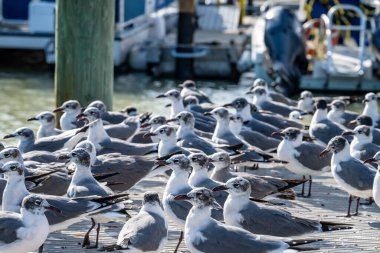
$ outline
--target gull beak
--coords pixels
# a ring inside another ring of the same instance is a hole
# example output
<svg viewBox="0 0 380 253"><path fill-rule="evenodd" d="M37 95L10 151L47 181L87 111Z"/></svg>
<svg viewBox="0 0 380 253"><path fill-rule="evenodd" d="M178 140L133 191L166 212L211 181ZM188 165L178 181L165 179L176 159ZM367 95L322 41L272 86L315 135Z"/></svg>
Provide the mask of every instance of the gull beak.
<svg viewBox="0 0 380 253"><path fill-rule="evenodd" d="M27 119L27 121L34 121L39 120L35 117L30 117L32 118Z"/></svg>
<svg viewBox="0 0 380 253"><path fill-rule="evenodd" d="M7 139L16 137L18 135L14 134L7 134L9 135L5 135L3 138L3 139Z"/></svg>
<svg viewBox="0 0 380 253"><path fill-rule="evenodd" d="M47 203L42 206L47 210L49 210L59 214L60 213L62 213L62 211L58 208L54 206L49 204L46 202Z"/></svg>
<svg viewBox="0 0 380 253"><path fill-rule="evenodd" d="M155 161L155 164L159 166L157 167L162 166L166 166L170 164L165 160L159 159Z"/></svg>
<svg viewBox="0 0 380 253"><path fill-rule="evenodd" d="M249 91L245 93L246 95L253 94L253 91L249 90L251 91Z"/></svg>
<svg viewBox="0 0 380 253"><path fill-rule="evenodd" d="M357 120L353 120L347 123L349 124L347 125L352 126L356 126L358 124Z"/></svg>
<svg viewBox="0 0 380 253"><path fill-rule="evenodd" d="M65 109L63 107L59 107L53 110L54 113L59 112L61 112Z"/></svg>
<svg viewBox="0 0 380 253"><path fill-rule="evenodd" d="M86 118L86 115L83 113L79 113L76 117L77 120L81 120Z"/></svg>
<svg viewBox="0 0 380 253"><path fill-rule="evenodd" d="M273 137L279 136L283 137L285 135L281 132L274 132L270 135Z"/></svg>
<svg viewBox="0 0 380 253"><path fill-rule="evenodd" d="M146 128L151 126L151 124L149 123L143 123L143 125L142 123L140 127L142 128Z"/></svg>
<svg viewBox="0 0 380 253"><path fill-rule="evenodd" d="M367 102L371 102L367 99L364 99L362 102L363 104Z"/></svg>
<svg viewBox="0 0 380 253"><path fill-rule="evenodd" d="M210 112L204 112L203 115L206 116L212 116L212 113Z"/></svg>
<svg viewBox="0 0 380 253"><path fill-rule="evenodd" d="M166 98L168 96L164 94L159 94L161 95L156 96L156 98Z"/></svg>
<svg viewBox="0 0 380 253"><path fill-rule="evenodd" d="M377 161L377 160L373 158L370 158L368 159L363 162L364 164L371 163L376 163Z"/></svg>
<svg viewBox="0 0 380 253"><path fill-rule="evenodd" d="M355 135L355 133L351 131L346 131L344 132L343 132L342 136L350 136Z"/></svg>
<svg viewBox="0 0 380 253"><path fill-rule="evenodd" d="M325 149L320 153L320 157L322 158L329 152L331 151L329 149Z"/></svg>
<svg viewBox="0 0 380 253"><path fill-rule="evenodd" d="M70 156L66 154L62 154L64 155L59 155L58 158L58 160L64 161L65 162L65 166L66 165L71 162Z"/></svg>
<svg viewBox="0 0 380 253"><path fill-rule="evenodd" d="M178 195L174 197L174 200L189 200L192 198L187 196L187 195Z"/></svg>
<svg viewBox="0 0 380 253"><path fill-rule="evenodd" d="M144 134L143 137L144 138L148 138L152 136L156 136L157 134L149 132L149 133Z"/></svg>
<svg viewBox="0 0 380 253"><path fill-rule="evenodd" d="M165 108L171 107L171 103L167 104L166 103Z"/></svg>
<svg viewBox="0 0 380 253"><path fill-rule="evenodd" d="M213 192L220 191L224 191L230 189L224 185L219 185L221 186L214 187L212 190Z"/></svg>
<svg viewBox="0 0 380 253"><path fill-rule="evenodd" d="M176 118L171 118L173 119L169 119L165 122L176 122L179 120Z"/></svg>
<svg viewBox="0 0 380 253"><path fill-rule="evenodd" d="M226 103L228 104L224 104L223 107L229 108L227 107L232 107L232 104L230 103Z"/></svg>
<svg viewBox="0 0 380 253"><path fill-rule="evenodd" d="M0 170L0 174L2 174L6 172L6 170L3 170L1 167Z"/></svg>

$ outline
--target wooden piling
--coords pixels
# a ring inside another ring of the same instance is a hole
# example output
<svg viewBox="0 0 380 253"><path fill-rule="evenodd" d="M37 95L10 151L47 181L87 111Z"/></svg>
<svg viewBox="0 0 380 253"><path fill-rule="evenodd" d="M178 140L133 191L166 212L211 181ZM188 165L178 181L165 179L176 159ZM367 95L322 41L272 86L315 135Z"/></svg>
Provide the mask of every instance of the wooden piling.
<svg viewBox="0 0 380 253"><path fill-rule="evenodd" d="M196 0L178 0L179 15L178 19L177 42L177 52L184 53L190 53L194 50L192 48L193 40L193 36L195 28L195 10ZM193 59L189 58L177 58L176 63L176 73L178 78L183 79L189 79L193 77Z"/></svg>
<svg viewBox="0 0 380 253"><path fill-rule="evenodd" d="M55 72L55 87L56 105L59 106L65 101L71 99L77 99L83 107L87 105L92 101L98 99L104 101L109 109L112 109L114 54L113 50L114 36L115 8L115 0L58 0L57 7L55 42L56 61Z"/></svg>

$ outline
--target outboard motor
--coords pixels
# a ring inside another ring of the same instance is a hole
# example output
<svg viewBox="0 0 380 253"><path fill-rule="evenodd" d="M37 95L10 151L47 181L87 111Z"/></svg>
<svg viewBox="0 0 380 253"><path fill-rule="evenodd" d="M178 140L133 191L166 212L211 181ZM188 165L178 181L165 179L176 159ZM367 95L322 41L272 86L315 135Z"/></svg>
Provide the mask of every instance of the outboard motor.
<svg viewBox="0 0 380 253"><path fill-rule="evenodd" d="M280 6L270 8L265 14L265 31L264 40L271 62L271 70L267 73L272 73L275 83L276 88L288 95L293 94L297 91L301 76L307 72L308 62L306 56L306 51L304 42L302 26L295 15L290 10Z"/></svg>

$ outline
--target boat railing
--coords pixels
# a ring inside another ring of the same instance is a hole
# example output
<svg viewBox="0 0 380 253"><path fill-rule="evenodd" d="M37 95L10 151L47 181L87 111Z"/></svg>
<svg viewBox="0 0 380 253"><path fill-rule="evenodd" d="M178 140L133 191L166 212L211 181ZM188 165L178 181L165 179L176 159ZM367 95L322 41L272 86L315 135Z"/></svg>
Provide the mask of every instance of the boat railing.
<svg viewBox="0 0 380 253"><path fill-rule="evenodd" d="M346 4L340 4L332 7L328 12L327 17L322 17L326 25L327 51L327 70L330 74L334 73L346 75L357 75L361 76L364 75L364 68L363 64L364 60L365 40L366 26L366 17L360 8L352 5ZM359 62L353 69L339 68L335 62L333 57L334 53L334 48L333 43L332 32L333 30L342 31L359 31L359 42L358 49L357 58ZM358 16L360 20L360 25L339 25L334 23L334 16L341 10L354 12Z"/></svg>

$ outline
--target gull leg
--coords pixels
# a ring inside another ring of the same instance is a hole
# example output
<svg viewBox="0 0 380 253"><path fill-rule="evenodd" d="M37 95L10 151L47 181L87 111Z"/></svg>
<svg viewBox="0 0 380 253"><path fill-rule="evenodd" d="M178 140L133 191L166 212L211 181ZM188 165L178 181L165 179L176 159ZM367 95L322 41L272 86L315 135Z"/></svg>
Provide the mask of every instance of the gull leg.
<svg viewBox="0 0 380 253"><path fill-rule="evenodd" d="M43 248L44 244L42 244L39 248L38 253L42 253L43 252Z"/></svg>
<svg viewBox="0 0 380 253"><path fill-rule="evenodd" d="M305 181L302 185L302 189L301 193L297 194L298 197L303 197L304 196L305 186ZM303 180L305 180L305 176L303 176Z"/></svg>
<svg viewBox="0 0 380 253"><path fill-rule="evenodd" d="M358 212L359 205L360 199L360 197L357 197L356 210L354 214L352 215L354 216L358 216L359 213Z"/></svg>
<svg viewBox="0 0 380 253"><path fill-rule="evenodd" d="M177 245L174 251L174 253L178 253L177 252L181 243L183 239L183 231L181 231L179 240Z"/></svg>
<svg viewBox="0 0 380 253"><path fill-rule="evenodd" d="M95 226L96 224L94 219L92 218L91 217L92 225L85 235L82 243L82 248L87 247L90 245L89 235L92 230Z"/></svg>
<svg viewBox="0 0 380 253"><path fill-rule="evenodd" d="M309 198L311 196L312 182L312 176L309 176L309 187L308 194L309 195L305 196Z"/></svg>
<svg viewBox="0 0 380 253"><path fill-rule="evenodd" d="M346 217L351 217L351 212L350 214L352 199L352 195L349 195L349 202L348 209Z"/></svg>
<svg viewBox="0 0 380 253"><path fill-rule="evenodd" d="M97 224L96 233L96 241L94 246L89 246L91 245L86 246L86 249L97 249L98 247L99 236L100 230L100 223Z"/></svg>

